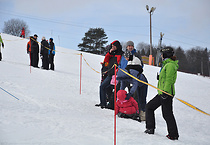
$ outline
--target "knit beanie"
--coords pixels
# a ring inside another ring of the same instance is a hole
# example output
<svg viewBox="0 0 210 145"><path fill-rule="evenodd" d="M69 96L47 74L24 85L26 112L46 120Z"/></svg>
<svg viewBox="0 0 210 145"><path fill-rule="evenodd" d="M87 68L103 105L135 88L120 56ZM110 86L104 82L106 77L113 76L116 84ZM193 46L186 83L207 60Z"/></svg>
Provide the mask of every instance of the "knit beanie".
<svg viewBox="0 0 210 145"><path fill-rule="evenodd" d="M134 42L132 41L128 41L126 44L126 49L130 44L130 46L134 46Z"/></svg>
<svg viewBox="0 0 210 145"><path fill-rule="evenodd" d="M119 41L117 40L116 40L111 43L111 44L117 47L117 49L122 49L122 47Z"/></svg>

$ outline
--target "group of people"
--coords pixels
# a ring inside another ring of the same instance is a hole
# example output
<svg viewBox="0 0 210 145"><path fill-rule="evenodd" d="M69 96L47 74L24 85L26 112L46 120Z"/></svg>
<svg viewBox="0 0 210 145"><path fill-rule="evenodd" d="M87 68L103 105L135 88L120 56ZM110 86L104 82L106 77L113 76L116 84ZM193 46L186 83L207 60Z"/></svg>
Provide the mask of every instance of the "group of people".
<svg viewBox="0 0 210 145"><path fill-rule="evenodd" d="M145 133L150 134L155 134L155 115L154 113L157 108L161 106L163 118L165 119L167 125L168 135L166 135L167 138L173 140L178 140L179 136L177 126L173 112L173 108L172 105L173 101L173 97L175 94L175 90L174 85L176 81L178 65L178 61L174 55L174 50L170 47L166 47L161 50L162 58L163 59L162 64L159 75L157 76L158 82L158 88L163 91L158 91L158 94L151 100L147 104L146 100L148 88L147 84L139 82L135 78L147 83L148 81L145 75L142 73L144 66L140 56L137 54L136 50L132 41L128 41L126 44L126 48L125 52L122 51L122 47L119 41L117 40L112 42L109 46L109 52L105 56L104 60L102 64L102 78L99 91L100 93L100 103L95 105L101 107L102 109L106 108L114 110L114 83L112 82L117 82L116 111L116 115L123 118L131 118L140 121L146 121L146 128ZM117 67L117 76L115 81L115 69L114 65L118 66ZM128 87L128 92L124 89ZM128 74L132 75L133 77L129 76Z"/></svg>
<svg viewBox="0 0 210 145"><path fill-rule="evenodd" d="M42 37L41 46L41 47L40 51L39 50L39 45L37 39L37 34L33 35L35 36L30 36L30 39L28 43L27 44L27 52L29 55L30 60L30 64L31 66L39 68L38 65L39 59L39 51L40 53L40 56L42 60L42 64L41 68L43 69L50 70L48 69L54 70L54 62L55 50L55 46L52 38L49 39L49 44L45 37Z"/></svg>

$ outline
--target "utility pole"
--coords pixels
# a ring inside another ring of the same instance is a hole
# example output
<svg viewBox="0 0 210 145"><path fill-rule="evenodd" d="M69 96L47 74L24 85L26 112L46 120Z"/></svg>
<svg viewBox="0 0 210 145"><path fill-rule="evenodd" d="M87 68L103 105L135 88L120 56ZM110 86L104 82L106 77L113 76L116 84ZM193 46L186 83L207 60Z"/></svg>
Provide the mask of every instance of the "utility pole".
<svg viewBox="0 0 210 145"><path fill-rule="evenodd" d="M203 68L203 57L201 57L201 75L204 75Z"/></svg>
<svg viewBox="0 0 210 145"><path fill-rule="evenodd" d="M164 33L160 32L160 38L157 50L156 59L156 66L159 66L160 52L160 51L162 48L162 39L164 35Z"/></svg>
<svg viewBox="0 0 210 145"><path fill-rule="evenodd" d="M149 7L150 6L146 5L146 9L150 15L150 50L149 61L149 65L152 65L152 27L151 16L154 12L156 8L154 7L152 7L149 11Z"/></svg>

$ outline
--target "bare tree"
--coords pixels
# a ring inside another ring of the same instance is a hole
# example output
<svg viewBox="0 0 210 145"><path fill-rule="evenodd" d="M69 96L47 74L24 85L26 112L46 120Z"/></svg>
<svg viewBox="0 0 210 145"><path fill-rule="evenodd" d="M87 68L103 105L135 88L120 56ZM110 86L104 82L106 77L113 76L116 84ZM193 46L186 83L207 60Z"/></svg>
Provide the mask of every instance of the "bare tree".
<svg viewBox="0 0 210 145"><path fill-rule="evenodd" d="M4 22L4 24L3 33L10 34L15 36L19 36L21 35L21 31L23 27L25 28L25 32L26 38L30 32L28 25L23 20L17 19L11 19L6 22Z"/></svg>

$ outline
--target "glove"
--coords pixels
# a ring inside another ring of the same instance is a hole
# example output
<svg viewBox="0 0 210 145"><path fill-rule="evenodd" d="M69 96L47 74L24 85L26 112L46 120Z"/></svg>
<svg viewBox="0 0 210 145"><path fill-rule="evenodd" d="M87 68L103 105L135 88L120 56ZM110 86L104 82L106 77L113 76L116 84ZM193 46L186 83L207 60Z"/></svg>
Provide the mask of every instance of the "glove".
<svg viewBox="0 0 210 145"><path fill-rule="evenodd" d="M160 95L162 99L167 99L169 96L170 98L170 96L164 93Z"/></svg>
<svg viewBox="0 0 210 145"><path fill-rule="evenodd" d="M157 80L159 80L159 74L157 72Z"/></svg>
<svg viewBox="0 0 210 145"><path fill-rule="evenodd" d="M125 100L129 100L131 96L131 93L127 93L129 94L126 94L126 96Z"/></svg>

